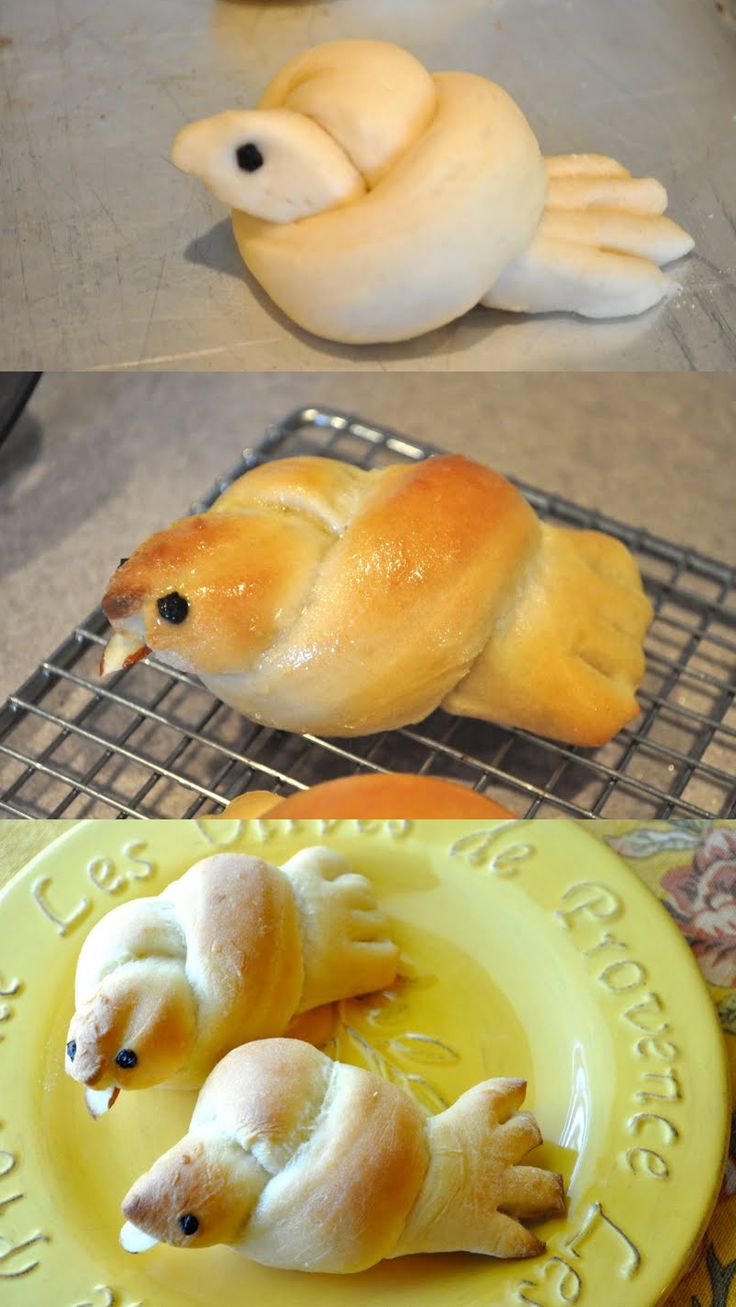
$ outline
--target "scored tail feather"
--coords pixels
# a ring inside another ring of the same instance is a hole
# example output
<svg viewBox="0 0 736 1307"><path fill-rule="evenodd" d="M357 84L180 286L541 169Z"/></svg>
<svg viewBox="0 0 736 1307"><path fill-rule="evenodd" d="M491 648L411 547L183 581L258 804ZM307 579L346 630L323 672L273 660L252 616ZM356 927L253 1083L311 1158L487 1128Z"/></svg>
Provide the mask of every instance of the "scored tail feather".
<svg viewBox="0 0 736 1307"><path fill-rule="evenodd" d="M424 1183L393 1257L411 1252L466 1251L501 1257L531 1257L543 1252L545 1246L534 1233L520 1224L520 1219L535 1219L564 1212L564 1194L561 1176L539 1168L516 1164L543 1140L537 1123L531 1114L517 1111L525 1097L526 1081L506 1079L486 1081L465 1092L450 1109L427 1121L430 1161Z"/></svg>

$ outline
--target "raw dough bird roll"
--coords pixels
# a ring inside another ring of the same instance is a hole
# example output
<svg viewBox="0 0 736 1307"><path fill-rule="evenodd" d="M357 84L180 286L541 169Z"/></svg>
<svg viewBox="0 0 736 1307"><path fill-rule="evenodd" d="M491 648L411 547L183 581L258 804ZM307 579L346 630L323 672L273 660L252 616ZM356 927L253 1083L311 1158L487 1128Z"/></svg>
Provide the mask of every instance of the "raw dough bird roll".
<svg viewBox="0 0 736 1307"><path fill-rule="evenodd" d="M563 310L594 318L640 314L664 298L674 285L659 267L686 254L694 245L688 234L663 215L668 200L664 188L654 179L634 179L618 161L588 153L543 159L536 138L520 109L501 87L482 77L462 72L429 73L410 53L385 41L349 40L321 44L293 58L270 83L255 110L230 110L182 128L173 144L173 162L195 176L232 209L235 238L247 267L279 307L301 327L334 341L357 344L408 340L448 323L479 304L527 313Z"/></svg>

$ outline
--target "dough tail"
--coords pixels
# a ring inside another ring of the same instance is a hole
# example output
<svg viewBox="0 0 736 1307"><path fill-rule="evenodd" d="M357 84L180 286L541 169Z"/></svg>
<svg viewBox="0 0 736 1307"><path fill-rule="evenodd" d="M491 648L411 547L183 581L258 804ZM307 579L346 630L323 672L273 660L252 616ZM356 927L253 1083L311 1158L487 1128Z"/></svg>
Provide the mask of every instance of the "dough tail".
<svg viewBox="0 0 736 1307"><path fill-rule="evenodd" d="M490 719L587 746L602 745L639 712L635 694L645 672L642 642L653 613L634 560L622 543L602 533L542 525L543 541L507 611L499 616L487 644L466 677L442 702L450 712Z"/></svg>
<svg viewBox="0 0 736 1307"><path fill-rule="evenodd" d="M549 183L545 209L536 233L529 247L509 263L482 301L485 306L526 313L571 312L588 318L609 319L640 314L662 301L674 288L674 283L659 270L662 265L686 255L693 247L693 239L675 223L663 216L668 203L666 189L654 178L634 179L618 161L595 155L569 155L546 160Z"/></svg>
<svg viewBox="0 0 736 1307"><path fill-rule="evenodd" d="M453 1251L462 1250L505 1258L535 1256L545 1249L538 1237L519 1223L521 1219L535 1219L564 1212L564 1194L561 1176L543 1169L517 1164L529 1151L543 1142L538 1124L529 1113L519 1111L527 1087L523 1080L498 1079L485 1082L466 1092L450 1109L429 1120L430 1165L425 1181L394 1256L410 1252Z"/></svg>
<svg viewBox="0 0 736 1307"><path fill-rule="evenodd" d="M653 261L633 255L598 249L591 245L566 241L538 235L528 249L509 264L482 302L486 306L515 312L534 313L567 312L594 319L611 319L638 315L653 307L673 291L674 285Z"/></svg>
<svg viewBox="0 0 736 1307"><path fill-rule="evenodd" d="M299 916L304 967L304 986L297 1010L300 1014L342 999L383 989L392 984L396 975L399 951L391 937L390 921L379 908L372 885L365 877L351 871L345 860L333 851L321 848L310 848L295 855L284 865L283 871L288 876Z"/></svg>

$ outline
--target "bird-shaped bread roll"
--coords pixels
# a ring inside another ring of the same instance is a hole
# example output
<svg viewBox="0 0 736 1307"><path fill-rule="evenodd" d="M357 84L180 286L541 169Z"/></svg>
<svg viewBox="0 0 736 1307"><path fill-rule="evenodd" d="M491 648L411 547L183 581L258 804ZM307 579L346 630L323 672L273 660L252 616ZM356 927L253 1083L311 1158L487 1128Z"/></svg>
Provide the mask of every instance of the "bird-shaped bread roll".
<svg viewBox="0 0 736 1307"><path fill-rule="evenodd" d="M480 303L521 312L571 311L594 318L639 314L661 300L673 286L659 267L689 252L694 242L681 228L665 217L667 191L654 179L635 179L614 159L586 154L543 159L536 138L518 106L499 86L479 76L454 71L431 75L412 54L388 42L344 39L314 47L292 59L270 83L255 110L230 110L182 128L174 142L172 159L181 170L197 175L217 197L232 207L235 236L245 264L279 307L301 326L322 337L348 343L390 342L412 338L453 320Z"/></svg>
<svg viewBox="0 0 736 1307"><path fill-rule="evenodd" d="M129 1251L142 1251L160 1241L189 1249L225 1243L259 1263L286 1269L338 1273L360 1272L381 1260L413 1253L463 1250L498 1257L530 1257L542 1252L545 1245L519 1221L559 1214L565 1209L561 1176L519 1161L543 1139L533 1116L519 1111L526 1089L524 1080L494 1079L474 1086L447 1110L429 1119L408 1095L371 1072L334 1062L305 1042L272 1038L234 1050L215 1068L200 1093L188 1134L132 1186L123 1203L122 1244Z"/></svg>
<svg viewBox="0 0 736 1307"><path fill-rule="evenodd" d="M146 541L112 576L102 606L115 631L103 656L102 673L117 670L153 650L172 665L194 671L217 696L259 722L290 730L350 737L416 722L436 708L524 728L577 744L601 745L638 712L634 694L645 669L641 642L652 615L634 560L623 544L604 534L541 523L520 492L497 472L455 455L369 472L326 458L292 458L264 464L238 479L207 512L184 519Z"/></svg>
<svg viewBox="0 0 736 1307"><path fill-rule="evenodd" d="M65 1066L68 1074L86 1086L88 1105L95 1116L112 1104L120 1089L140 1089L159 1084L183 1088L198 1088L221 1056L242 1042L285 1033L296 1015L330 1002L389 986L396 974L398 951L368 879L353 872L338 853L320 847L301 850L280 868L245 854L215 854L197 863L156 897L137 899L114 908L93 927L82 946L76 971L75 1012L69 1028Z"/></svg>

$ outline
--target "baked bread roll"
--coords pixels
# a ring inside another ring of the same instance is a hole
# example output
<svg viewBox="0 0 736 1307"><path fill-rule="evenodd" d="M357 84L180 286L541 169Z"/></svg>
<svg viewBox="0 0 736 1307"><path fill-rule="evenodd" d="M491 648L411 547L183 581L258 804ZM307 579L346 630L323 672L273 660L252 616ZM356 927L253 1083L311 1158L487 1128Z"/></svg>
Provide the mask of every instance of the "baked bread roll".
<svg viewBox="0 0 736 1307"><path fill-rule="evenodd" d="M102 605L116 632L103 655L102 673L118 669L153 649L165 662L194 671L214 694L259 722L284 729L346 736L366 734L418 721L437 708L524 728L577 744L601 745L638 712L634 693L644 673L642 640L652 615L635 562L625 546L607 535L541 523L522 495L501 474L454 454L371 472L325 458L292 458L261 465L235 482L206 513L184 519L146 541L113 575Z"/></svg>
<svg viewBox="0 0 736 1307"><path fill-rule="evenodd" d="M668 204L665 189L653 179L635 180L619 162L597 155L572 155L543 160L535 137L519 108L500 87L482 77L453 71L432 75L408 52L385 41L345 40L317 46L293 58L270 83L255 110L231 110L185 127L174 140L172 158L177 167L196 176L233 210L234 235L247 267L278 306L304 329L346 344L403 341L448 323L480 303L521 312L569 311L596 318L638 314L661 300L673 286L658 266L686 254L694 243L684 231L662 215Z"/></svg>
<svg viewBox="0 0 736 1307"><path fill-rule="evenodd" d="M353 872L339 854L323 848L303 849L280 868L244 854L216 854L197 863L156 897L142 898L117 906L92 928L82 947L76 971L75 1012L69 1028L65 1065L67 1073L87 1087L87 1102L94 1116L112 1104L120 1089L142 1089L156 1084L196 1089L226 1052L244 1042L286 1032L297 1015L333 1001L386 987L395 979L398 953L368 879Z"/></svg>
<svg viewBox="0 0 736 1307"><path fill-rule="evenodd" d="M190 1249L224 1243L261 1264L287 1269L336 1273L360 1272L381 1260L413 1253L464 1250L499 1257L530 1257L543 1251L544 1244L519 1221L562 1213L565 1201L560 1175L518 1162L542 1140L533 1116L518 1112L525 1094L524 1080L495 1079L476 1085L447 1110L429 1120L409 1096L375 1074L335 1062L305 1043L273 1038L234 1050L215 1068L201 1091L188 1134L132 1186L124 1201L123 1247L139 1252L159 1241Z"/></svg>
<svg viewBox="0 0 736 1307"><path fill-rule="evenodd" d="M391 773L343 777L322 783L284 798L267 791L249 791L231 800L219 818L241 819L265 816L288 819L311 818L415 819L426 818L441 819L482 817L512 819L514 814L486 796L457 783L433 776Z"/></svg>

